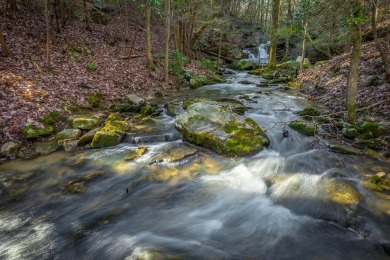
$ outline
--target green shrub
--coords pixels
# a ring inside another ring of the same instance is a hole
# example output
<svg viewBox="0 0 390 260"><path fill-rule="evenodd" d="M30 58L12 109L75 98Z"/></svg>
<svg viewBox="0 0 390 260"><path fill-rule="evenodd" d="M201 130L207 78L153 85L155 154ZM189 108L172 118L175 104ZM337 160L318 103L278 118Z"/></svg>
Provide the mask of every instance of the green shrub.
<svg viewBox="0 0 390 260"><path fill-rule="evenodd" d="M183 75L183 71L184 65L186 61L186 57L181 53L177 50L173 50L171 53L171 60L169 63L169 69L170 73L174 75L178 78L181 78Z"/></svg>
<svg viewBox="0 0 390 260"><path fill-rule="evenodd" d="M202 68L212 71L215 71L217 68L217 66L214 61L213 61L209 59L204 58L197 62L197 65Z"/></svg>

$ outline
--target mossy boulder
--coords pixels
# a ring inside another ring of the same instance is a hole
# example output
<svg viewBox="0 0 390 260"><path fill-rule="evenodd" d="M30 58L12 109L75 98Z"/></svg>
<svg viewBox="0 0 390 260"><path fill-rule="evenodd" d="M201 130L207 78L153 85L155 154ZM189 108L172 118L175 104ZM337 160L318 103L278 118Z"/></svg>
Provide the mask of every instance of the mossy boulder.
<svg viewBox="0 0 390 260"><path fill-rule="evenodd" d="M91 143L96 133L102 129L103 128L99 127L92 130L91 130L85 134L78 140L77 145L80 146L82 146Z"/></svg>
<svg viewBox="0 0 390 260"><path fill-rule="evenodd" d="M386 133L387 129L387 127L383 125L377 123L371 122L363 122L365 123L361 124L361 128L363 129L363 134L358 137L361 139L369 139L376 138Z"/></svg>
<svg viewBox="0 0 390 260"><path fill-rule="evenodd" d="M368 139L366 140L356 140L354 143L354 145L360 148L381 149L379 148L384 147L388 146L387 145L387 142L383 140L375 139Z"/></svg>
<svg viewBox="0 0 390 260"><path fill-rule="evenodd" d="M225 83L226 81L225 79L220 76L216 75L209 75L192 73L190 76L190 80L191 88L195 89L201 87L205 85L211 85L221 83Z"/></svg>
<svg viewBox="0 0 390 260"><path fill-rule="evenodd" d="M129 94L128 93L127 98L130 104L133 104L139 106L144 104L145 102L146 101L142 98L134 94Z"/></svg>
<svg viewBox="0 0 390 260"><path fill-rule="evenodd" d="M49 125L44 125L43 128L39 128L34 126L28 125L30 126L27 126L21 131L25 134L27 139L31 139L36 138L38 137L52 134L55 130L55 129L53 126Z"/></svg>
<svg viewBox="0 0 390 260"><path fill-rule="evenodd" d="M254 62L249 60L237 60L228 66L230 67L229 68L237 70L253 70L256 66Z"/></svg>
<svg viewBox="0 0 390 260"><path fill-rule="evenodd" d="M72 127L84 130L88 130L92 129L101 125L101 120L98 118L94 116L90 115L77 115L79 116L75 116L71 119L72 121Z"/></svg>
<svg viewBox="0 0 390 260"><path fill-rule="evenodd" d="M347 138L353 139L359 136L360 133L359 132L356 128L343 128L342 131L342 135Z"/></svg>
<svg viewBox="0 0 390 260"><path fill-rule="evenodd" d="M165 103L166 113L169 116L176 116L176 106L172 103L167 103L166 105Z"/></svg>
<svg viewBox="0 0 390 260"><path fill-rule="evenodd" d="M65 129L55 135L51 138L49 139L53 140L57 140L57 141L69 139L76 139L80 137L81 135L81 130L77 129Z"/></svg>
<svg viewBox="0 0 390 260"><path fill-rule="evenodd" d="M128 156L123 159L126 161L132 161L146 153L149 150L145 147L139 147L135 150L133 150L129 152Z"/></svg>
<svg viewBox="0 0 390 260"><path fill-rule="evenodd" d="M241 101L235 99L227 98L220 99L216 100L212 100L207 98L191 98L193 99L188 99L183 102L183 109L185 109L185 110L191 105L195 103L202 102L206 102L204 103L219 105L224 107L234 112L242 115L246 112L247 108Z"/></svg>
<svg viewBox="0 0 390 260"><path fill-rule="evenodd" d="M115 103L109 108L114 112L124 112L122 113L131 112L139 112L140 110L140 106L134 104L126 103Z"/></svg>
<svg viewBox="0 0 390 260"><path fill-rule="evenodd" d="M175 125L176 129L182 133L184 139L195 144L210 148L219 154L233 157L250 155L263 149L263 147L269 145L270 141L266 135L256 122L250 119L229 111L227 108L217 104L212 104L203 102L199 102L189 106L187 110L176 118Z"/></svg>
<svg viewBox="0 0 390 260"><path fill-rule="evenodd" d="M128 123L124 121L119 117L115 115L110 115L106 121L106 122L103 128L95 134L91 144L92 148L102 148L107 147L114 146L120 143L123 138L125 134L129 129L129 127Z"/></svg>
<svg viewBox="0 0 390 260"><path fill-rule="evenodd" d="M305 58L303 62L304 69L305 68L309 68L311 64L310 65L310 60L307 58ZM302 60L302 57L300 56L298 56L296 60L296 62L300 64Z"/></svg>
<svg viewBox="0 0 390 260"><path fill-rule="evenodd" d="M140 113L145 116L153 114L154 111L153 107L149 105L144 105L146 106L141 107Z"/></svg>
<svg viewBox="0 0 390 260"><path fill-rule="evenodd" d="M179 161L191 156L195 155L198 151L197 149L187 144L183 143L172 143L165 146L160 153L152 158L151 157L150 164L162 162L167 162L167 163Z"/></svg>
<svg viewBox="0 0 390 260"><path fill-rule="evenodd" d="M315 123L303 121L301 120L297 120L290 122L289 127L297 131L302 134L310 136L313 136L315 133L317 128Z"/></svg>
<svg viewBox="0 0 390 260"><path fill-rule="evenodd" d="M298 113L298 114L303 117L310 116L308 117L313 116L318 116L320 115L319 111L314 108L306 108L304 109Z"/></svg>

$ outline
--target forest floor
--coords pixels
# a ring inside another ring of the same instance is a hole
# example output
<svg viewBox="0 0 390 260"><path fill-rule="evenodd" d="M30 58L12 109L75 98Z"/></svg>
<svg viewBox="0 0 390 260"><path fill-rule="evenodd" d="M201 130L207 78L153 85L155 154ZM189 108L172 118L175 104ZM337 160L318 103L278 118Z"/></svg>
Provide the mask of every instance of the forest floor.
<svg viewBox="0 0 390 260"><path fill-rule="evenodd" d="M92 32L86 31L82 22L71 22L59 33L55 32L54 20L52 24L51 70L47 72L46 55L46 38L44 18L38 15L25 12L16 12L5 18L0 16L0 26L6 38L11 55L7 58L0 56L0 146L7 141L24 141L21 131L26 124L39 125L39 119L53 110L63 111L62 106L77 103L88 107L87 96L92 94L102 93L102 99L109 102L126 98L127 94L134 93L144 97L152 96L159 91L176 85L175 79L171 78L170 86L163 86L163 71L161 49L164 45L163 28L153 27L152 43L155 51L155 55L161 58L156 60L158 66L156 71L151 71L146 68L145 43L146 34L142 28L135 23L120 21L120 17L114 18L119 20L106 25L91 24ZM131 54L136 58L126 59L122 58ZM87 67L89 63L97 67L91 69Z"/></svg>
<svg viewBox="0 0 390 260"><path fill-rule="evenodd" d="M346 87L351 53L349 52L333 58L333 59L322 65L318 65L306 70L298 76L296 81L302 85L301 89L304 93L308 94L308 98L323 103L334 112L345 111L346 105ZM362 44L361 57L359 67L359 74L357 104L358 108L371 107L368 109L360 112L359 115L369 117L381 119L390 119L390 84L386 81L386 77L383 62L377 50L373 41ZM382 46L390 46L388 37L383 37L381 41ZM390 55L388 57L390 62Z"/></svg>

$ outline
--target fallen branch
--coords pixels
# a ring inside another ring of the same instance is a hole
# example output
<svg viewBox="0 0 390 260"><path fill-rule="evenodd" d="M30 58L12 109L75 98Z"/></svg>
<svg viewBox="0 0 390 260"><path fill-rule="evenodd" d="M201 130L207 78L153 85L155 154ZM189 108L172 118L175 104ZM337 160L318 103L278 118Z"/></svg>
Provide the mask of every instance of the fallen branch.
<svg viewBox="0 0 390 260"><path fill-rule="evenodd" d="M209 55L214 57L218 57L218 53L217 55L216 53L204 50L201 51ZM222 56L220 56L220 58L228 62L233 62L234 60L230 58Z"/></svg>
<svg viewBox="0 0 390 260"><path fill-rule="evenodd" d="M128 56L123 56L117 57L120 59L129 59L143 57L143 55L126 55Z"/></svg>

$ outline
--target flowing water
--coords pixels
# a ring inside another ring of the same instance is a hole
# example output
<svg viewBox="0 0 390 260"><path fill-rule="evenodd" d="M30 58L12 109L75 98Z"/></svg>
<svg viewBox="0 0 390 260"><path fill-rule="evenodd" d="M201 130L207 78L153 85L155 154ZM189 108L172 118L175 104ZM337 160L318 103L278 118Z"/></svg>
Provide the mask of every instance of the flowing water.
<svg viewBox="0 0 390 260"><path fill-rule="evenodd" d="M296 117L295 112L310 104L295 94L284 91L283 86L255 87L263 79L243 73L227 75L228 83L204 87L196 90L178 93L174 98L178 102L186 97L237 97L248 95L252 101L244 101L250 109L245 113L267 131L272 145L253 156L244 158L225 158L199 146L199 153L178 163L149 164L149 159L170 142L183 142L173 126L174 119L163 114L155 122L140 128L136 134L117 147L98 150L89 150L71 153L59 152L27 161L12 161L0 165L0 259L389 259L387 252L390 239L390 196L371 193L362 183L371 175L379 171L390 171L387 164L373 159L329 153L326 140L316 137L306 137L286 128L283 123ZM141 145L149 148L146 154L132 162L123 161L128 152ZM67 183L73 180L84 193L66 193ZM282 134L284 128L290 132L286 139ZM244 79L255 84L240 84Z"/></svg>

